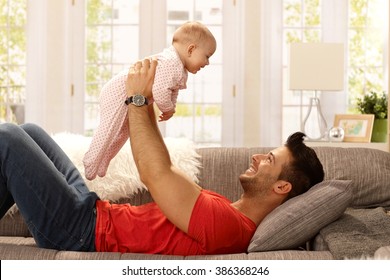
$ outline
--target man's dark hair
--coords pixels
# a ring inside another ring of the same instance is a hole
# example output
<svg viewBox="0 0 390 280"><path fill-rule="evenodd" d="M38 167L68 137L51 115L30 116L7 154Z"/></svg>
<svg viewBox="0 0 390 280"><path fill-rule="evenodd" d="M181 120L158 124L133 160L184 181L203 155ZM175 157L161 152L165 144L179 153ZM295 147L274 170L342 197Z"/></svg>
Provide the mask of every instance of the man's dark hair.
<svg viewBox="0 0 390 280"><path fill-rule="evenodd" d="M292 155L292 161L285 165L279 177L279 178L288 181L292 184L292 189L286 199L289 199L305 192L310 189L310 188L324 179L324 172L323 167L314 150L303 143L305 134L301 132L296 132L288 137L285 146L288 148Z"/></svg>

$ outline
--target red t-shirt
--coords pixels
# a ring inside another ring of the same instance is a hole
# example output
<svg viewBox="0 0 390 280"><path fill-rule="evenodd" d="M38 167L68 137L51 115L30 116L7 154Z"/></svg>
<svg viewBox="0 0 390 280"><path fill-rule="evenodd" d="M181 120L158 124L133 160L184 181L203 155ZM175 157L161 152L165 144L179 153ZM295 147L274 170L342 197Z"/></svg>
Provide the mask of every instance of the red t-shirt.
<svg viewBox="0 0 390 280"><path fill-rule="evenodd" d="M172 255L185 255L240 253L245 252L256 229L254 222L230 205L231 203L228 199L214 192L203 190L196 201L190 220L188 234L180 230L167 219L155 203L150 203L139 206L132 206L128 204L111 204L107 201L98 200L96 204L97 210L97 217L95 233L95 245L97 251L142 253Z"/></svg>

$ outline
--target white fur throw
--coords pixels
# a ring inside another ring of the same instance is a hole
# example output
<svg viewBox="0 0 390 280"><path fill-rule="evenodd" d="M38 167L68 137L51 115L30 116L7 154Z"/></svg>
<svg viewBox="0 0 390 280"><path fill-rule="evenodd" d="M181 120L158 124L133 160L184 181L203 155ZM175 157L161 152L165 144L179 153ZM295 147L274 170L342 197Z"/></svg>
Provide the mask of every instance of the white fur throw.
<svg viewBox="0 0 390 280"><path fill-rule="evenodd" d="M140 180L139 175L131 153L130 143L128 142L124 145L119 153L111 161L105 177L98 177L91 181L85 179L84 168L82 161L85 153L89 147L92 138L80 135L68 133L60 133L53 135L53 138L65 152L79 170L85 181L89 189L96 192L100 198L112 201L117 201L122 198L130 197L140 191L146 189L145 185ZM182 138L165 138L164 140L170 153L171 159L174 165L180 169L196 182L198 182L198 177L201 165L199 159L200 155L196 152L194 143L188 139Z"/></svg>

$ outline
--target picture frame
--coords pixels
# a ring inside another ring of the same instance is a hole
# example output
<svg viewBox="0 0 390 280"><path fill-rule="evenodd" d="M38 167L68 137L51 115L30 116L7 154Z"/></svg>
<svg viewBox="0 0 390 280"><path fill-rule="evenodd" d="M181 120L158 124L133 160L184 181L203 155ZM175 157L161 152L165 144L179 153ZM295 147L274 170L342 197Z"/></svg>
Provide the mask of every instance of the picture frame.
<svg viewBox="0 0 390 280"><path fill-rule="evenodd" d="M336 114L334 121L334 126L343 128L344 132L344 142L360 142L367 143L371 141L372 130L375 116L374 114Z"/></svg>

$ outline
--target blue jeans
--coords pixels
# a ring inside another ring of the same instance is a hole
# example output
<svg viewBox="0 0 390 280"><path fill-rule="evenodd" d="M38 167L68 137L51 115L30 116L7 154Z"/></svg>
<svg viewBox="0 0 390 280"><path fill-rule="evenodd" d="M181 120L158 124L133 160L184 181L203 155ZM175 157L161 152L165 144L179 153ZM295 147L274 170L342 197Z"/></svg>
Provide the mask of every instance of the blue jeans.
<svg viewBox="0 0 390 280"><path fill-rule="evenodd" d="M94 251L95 228L96 216L95 203L98 197L95 193L89 191L81 175L68 157L44 130L33 124L18 125L8 124L0 124L0 219L15 202L36 242L39 247L61 250L88 251Z"/></svg>

